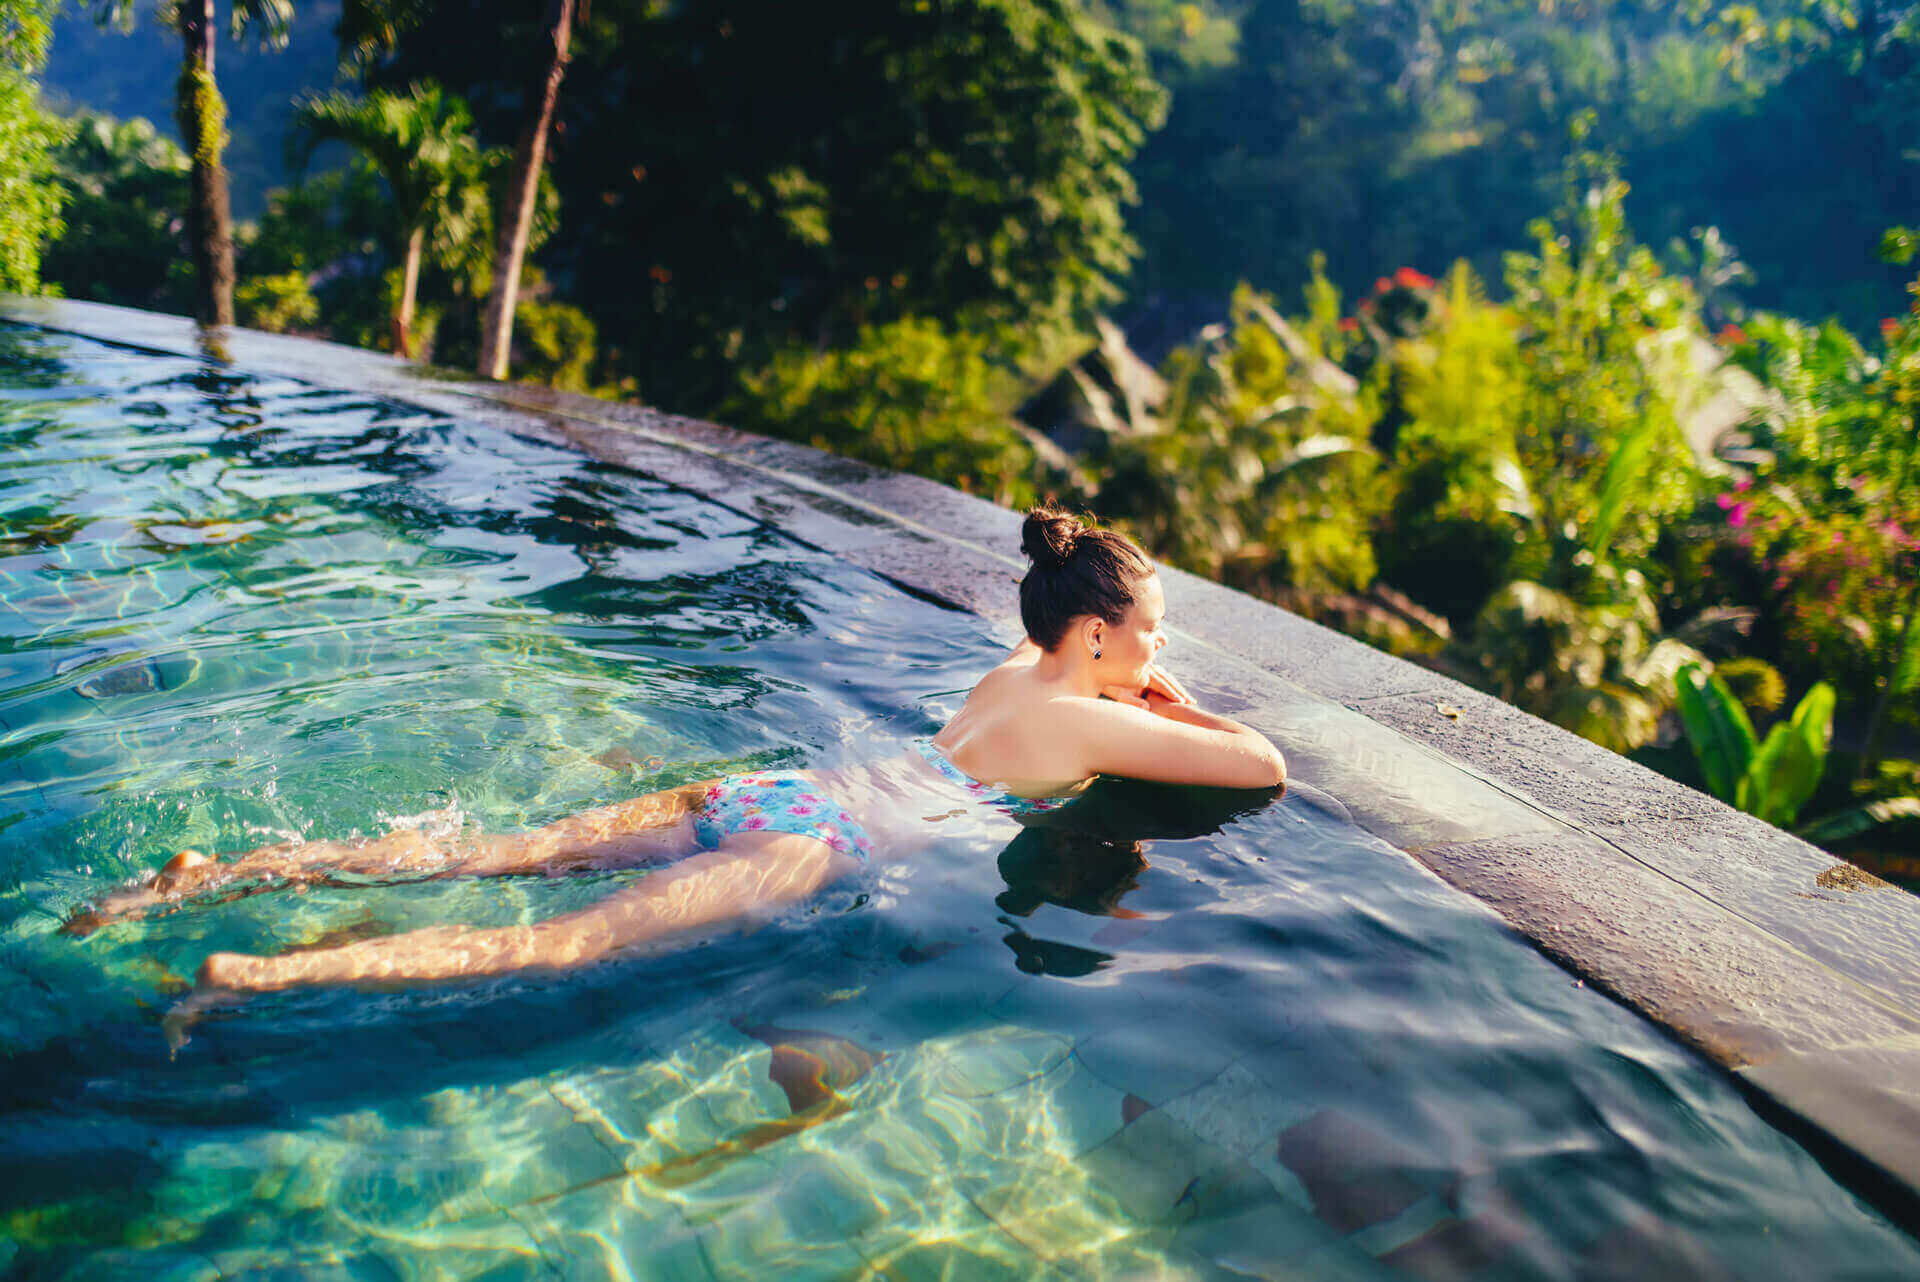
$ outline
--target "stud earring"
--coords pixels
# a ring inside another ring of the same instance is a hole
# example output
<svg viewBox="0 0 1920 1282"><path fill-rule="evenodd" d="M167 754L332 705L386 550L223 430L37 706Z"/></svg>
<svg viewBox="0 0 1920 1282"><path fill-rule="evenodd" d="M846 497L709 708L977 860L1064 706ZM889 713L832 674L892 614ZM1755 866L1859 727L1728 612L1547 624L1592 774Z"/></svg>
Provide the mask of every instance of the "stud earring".
<svg viewBox="0 0 1920 1282"><path fill-rule="evenodd" d="M1092 656L1094 660L1098 660L1102 657L1102 652L1098 647L1092 650Z"/></svg>

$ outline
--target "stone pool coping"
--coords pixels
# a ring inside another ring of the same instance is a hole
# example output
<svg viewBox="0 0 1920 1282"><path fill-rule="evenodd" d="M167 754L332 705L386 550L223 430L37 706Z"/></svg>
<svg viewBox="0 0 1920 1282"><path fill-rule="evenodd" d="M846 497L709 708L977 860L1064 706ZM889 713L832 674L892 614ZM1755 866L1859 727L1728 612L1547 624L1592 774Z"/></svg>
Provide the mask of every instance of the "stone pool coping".
<svg viewBox="0 0 1920 1282"><path fill-rule="evenodd" d="M1265 731L1284 749L1293 775L1338 797L1360 825L1483 902L1549 957L1655 1022L1729 1072L1762 1110L1910 1231L1920 1224L1920 1059L1920 897L1835 872L1850 867L1797 839L1491 697L1265 603L1163 566L1178 672L1213 704ZM933 482L657 410L524 385L489 383L350 347L235 329L213 351L188 319L83 302L0 296L0 317L164 353L229 360L238 367L387 397L507 428L653 475L752 516L919 595L980 615L1014 638L1019 515Z"/></svg>

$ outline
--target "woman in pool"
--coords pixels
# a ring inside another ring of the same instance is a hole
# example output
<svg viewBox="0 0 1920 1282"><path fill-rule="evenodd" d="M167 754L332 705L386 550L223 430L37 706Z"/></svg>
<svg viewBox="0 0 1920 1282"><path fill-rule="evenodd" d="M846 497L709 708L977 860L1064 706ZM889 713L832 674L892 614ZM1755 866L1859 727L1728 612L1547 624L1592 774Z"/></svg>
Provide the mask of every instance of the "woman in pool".
<svg viewBox="0 0 1920 1282"><path fill-rule="evenodd" d="M262 848L225 863L183 851L148 885L116 894L69 924L79 934L118 917L231 888L231 894L326 881L330 875L526 876L674 861L589 908L525 926L483 929L449 925L279 956L214 953L198 972L201 997L322 985L432 981L576 966L663 937L728 921L805 898L866 863L876 843L890 847L925 837L929 794L963 797L1021 821L1073 799L1099 774L1224 787L1272 788L1285 782L1283 757L1265 737L1245 725L1198 708L1180 684L1156 665L1165 607L1158 577L1146 556L1122 534L1090 527L1050 507L1027 516L1022 544L1032 563L1019 589L1026 640L975 686L956 717L908 756L840 769L752 774L682 787L578 814L527 834L438 842L411 830L357 844L320 842Z"/></svg>

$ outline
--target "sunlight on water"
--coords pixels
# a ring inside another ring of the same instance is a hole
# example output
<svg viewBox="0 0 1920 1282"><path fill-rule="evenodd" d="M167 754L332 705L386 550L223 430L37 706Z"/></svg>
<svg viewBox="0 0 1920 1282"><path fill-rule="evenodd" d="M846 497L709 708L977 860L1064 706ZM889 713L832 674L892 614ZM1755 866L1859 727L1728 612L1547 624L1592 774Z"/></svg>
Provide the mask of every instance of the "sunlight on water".
<svg viewBox="0 0 1920 1282"><path fill-rule="evenodd" d="M925 849L883 850L872 871L754 929L565 975L442 988L287 995L219 1013L172 1059L158 1022L209 950L314 948L439 923L518 924L582 906L642 874L335 884L198 905L74 938L57 933L73 910L190 847L212 852L412 828L447 839L544 823L573 810L739 769L877 758L933 727L1000 650L977 620L943 612L674 487L502 433L345 393L10 327L0 337L0 832L0 1274L29 1279L887 1278L1028 1279L1831 1277L1920 1276L1914 1247L1753 1114L1718 1074L1533 954L1484 910L1346 822L1309 788L1278 804L1106 781L1044 831L965 813L941 820Z"/></svg>

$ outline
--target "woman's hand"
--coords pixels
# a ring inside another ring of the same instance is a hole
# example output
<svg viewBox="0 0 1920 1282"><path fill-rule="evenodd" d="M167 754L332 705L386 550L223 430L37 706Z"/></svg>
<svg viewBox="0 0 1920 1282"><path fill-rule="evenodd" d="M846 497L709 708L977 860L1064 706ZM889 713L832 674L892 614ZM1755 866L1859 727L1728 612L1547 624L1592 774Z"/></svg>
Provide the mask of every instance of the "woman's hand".
<svg viewBox="0 0 1920 1282"><path fill-rule="evenodd" d="M1171 705L1193 706L1193 698L1176 679L1155 665L1147 668L1147 683L1141 688L1113 685L1103 687L1102 694L1111 699L1157 713Z"/></svg>
<svg viewBox="0 0 1920 1282"><path fill-rule="evenodd" d="M1191 705L1195 702L1185 687L1168 673L1156 665L1150 665L1147 670L1148 679L1143 694L1150 695L1157 694L1173 703Z"/></svg>

